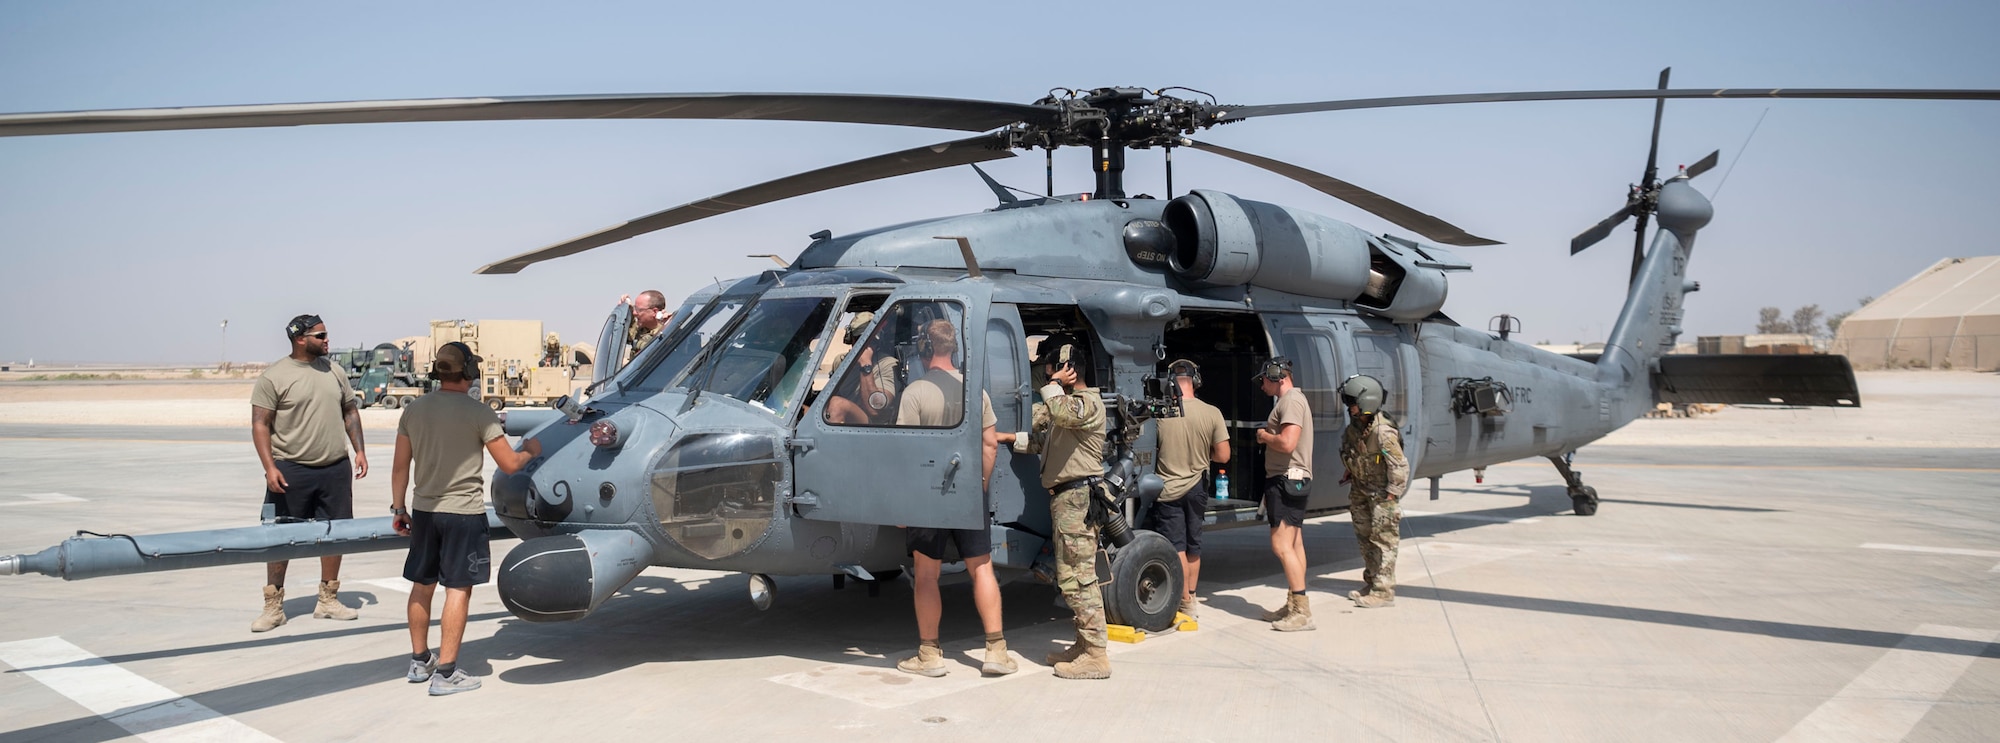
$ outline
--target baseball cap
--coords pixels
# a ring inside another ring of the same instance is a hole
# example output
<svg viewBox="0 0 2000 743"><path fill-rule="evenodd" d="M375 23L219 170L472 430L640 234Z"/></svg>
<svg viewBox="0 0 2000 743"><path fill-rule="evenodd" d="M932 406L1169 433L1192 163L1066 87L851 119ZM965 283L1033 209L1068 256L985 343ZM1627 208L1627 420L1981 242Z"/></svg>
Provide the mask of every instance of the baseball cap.
<svg viewBox="0 0 2000 743"><path fill-rule="evenodd" d="M296 316L287 323L286 330L288 340L295 340L309 331L315 326L323 324L323 320L315 314L308 313Z"/></svg>
<svg viewBox="0 0 2000 743"><path fill-rule="evenodd" d="M432 363L432 372L440 374L460 374L469 380L479 377L479 365L484 359L472 353L467 345L461 342L450 342L440 347L437 351Z"/></svg>

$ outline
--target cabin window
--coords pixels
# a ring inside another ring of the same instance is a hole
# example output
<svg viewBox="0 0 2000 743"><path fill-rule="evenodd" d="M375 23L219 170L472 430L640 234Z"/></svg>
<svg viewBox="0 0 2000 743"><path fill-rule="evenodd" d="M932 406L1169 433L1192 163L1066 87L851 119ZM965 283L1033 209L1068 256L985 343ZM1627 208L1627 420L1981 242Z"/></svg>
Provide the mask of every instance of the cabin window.
<svg viewBox="0 0 2000 743"><path fill-rule="evenodd" d="M766 299L756 303L714 351L682 376L675 387L738 399L782 416L802 397L809 383L812 358L831 317L834 299L822 297ZM709 345L719 341L709 338Z"/></svg>
<svg viewBox="0 0 2000 743"><path fill-rule="evenodd" d="M828 424L855 426L894 426L924 428L957 428L965 417L964 368L965 361L964 308L959 302L934 300L907 300L895 303L875 318L873 328L848 353L850 358L842 362L846 371L833 386L834 393L824 408L823 417Z"/></svg>

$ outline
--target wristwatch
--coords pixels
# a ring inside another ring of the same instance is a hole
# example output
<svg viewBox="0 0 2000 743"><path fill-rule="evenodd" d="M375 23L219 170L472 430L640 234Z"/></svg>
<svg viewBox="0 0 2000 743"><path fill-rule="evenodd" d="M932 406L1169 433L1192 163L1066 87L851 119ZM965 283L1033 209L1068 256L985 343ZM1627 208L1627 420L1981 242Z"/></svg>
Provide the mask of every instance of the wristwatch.
<svg viewBox="0 0 2000 743"><path fill-rule="evenodd" d="M393 516L407 516L409 513L406 508L392 506L391 511Z"/></svg>

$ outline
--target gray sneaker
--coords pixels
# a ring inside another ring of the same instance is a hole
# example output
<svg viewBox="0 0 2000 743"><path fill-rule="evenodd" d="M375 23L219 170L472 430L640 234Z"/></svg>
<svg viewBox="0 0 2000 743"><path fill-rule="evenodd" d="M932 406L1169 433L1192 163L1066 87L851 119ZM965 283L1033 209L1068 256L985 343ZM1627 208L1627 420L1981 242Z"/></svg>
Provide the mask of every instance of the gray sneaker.
<svg viewBox="0 0 2000 743"><path fill-rule="evenodd" d="M434 653L429 655L427 660L423 661L412 660L406 677L409 683L423 683L430 680L435 672L438 664L437 655Z"/></svg>
<svg viewBox="0 0 2000 743"><path fill-rule="evenodd" d="M451 675L433 675L430 679L429 694L433 696L439 696L471 691L479 689L482 684L480 679L465 673L463 669L455 669Z"/></svg>

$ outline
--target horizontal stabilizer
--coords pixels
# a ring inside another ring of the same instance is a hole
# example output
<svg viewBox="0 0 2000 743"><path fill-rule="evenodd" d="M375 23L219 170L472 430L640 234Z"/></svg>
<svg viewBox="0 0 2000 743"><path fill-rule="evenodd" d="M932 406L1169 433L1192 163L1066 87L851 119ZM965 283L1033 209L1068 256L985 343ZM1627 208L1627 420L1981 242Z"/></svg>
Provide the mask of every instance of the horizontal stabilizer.
<svg viewBox="0 0 2000 743"><path fill-rule="evenodd" d="M1659 372L1653 378L1658 401L1668 403L1771 404L1801 406L1860 407L1860 399L1854 375L1847 357L1838 355L1668 355L1660 358Z"/></svg>

